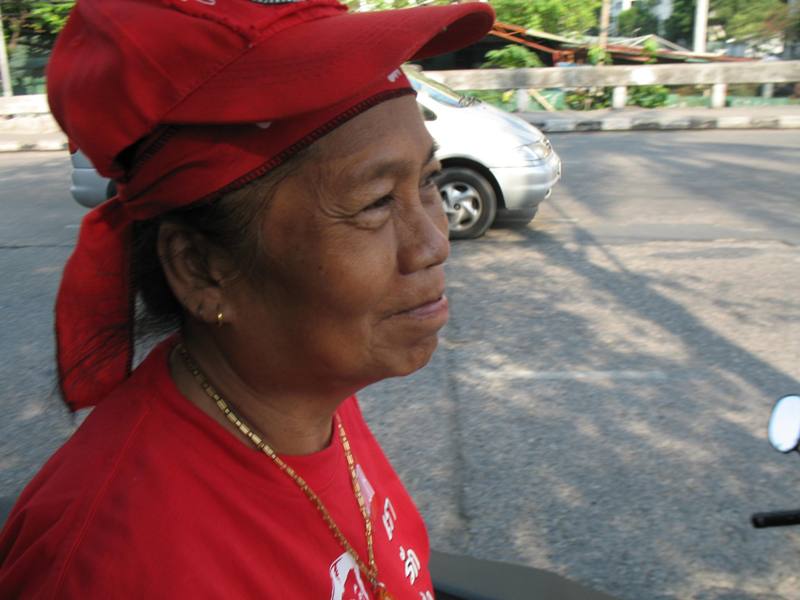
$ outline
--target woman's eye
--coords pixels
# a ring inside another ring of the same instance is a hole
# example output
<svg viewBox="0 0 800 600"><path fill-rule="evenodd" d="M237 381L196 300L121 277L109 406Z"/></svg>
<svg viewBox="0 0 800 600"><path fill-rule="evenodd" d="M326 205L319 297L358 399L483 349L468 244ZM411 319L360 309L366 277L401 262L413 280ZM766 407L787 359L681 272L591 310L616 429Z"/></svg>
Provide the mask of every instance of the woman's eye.
<svg viewBox="0 0 800 600"><path fill-rule="evenodd" d="M389 195L380 198L362 210L367 211L375 210L386 207L393 201L393 197Z"/></svg>

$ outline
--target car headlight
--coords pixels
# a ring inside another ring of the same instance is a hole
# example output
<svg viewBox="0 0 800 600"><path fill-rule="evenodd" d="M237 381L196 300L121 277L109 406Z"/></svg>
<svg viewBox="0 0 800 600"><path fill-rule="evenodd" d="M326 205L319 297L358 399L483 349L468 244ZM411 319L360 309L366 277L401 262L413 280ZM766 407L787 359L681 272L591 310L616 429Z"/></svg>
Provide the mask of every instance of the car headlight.
<svg viewBox="0 0 800 600"><path fill-rule="evenodd" d="M536 141L523 145L509 145L498 143L495 150L492 152L494 161L493 167L524 167L545 161L553 152L552 146L547 138L544 137Z"/></svg>
<svg viewBox="0 0 800 600"><path fill-rule="evenodd" d="M552 147L548 139L544 137L538 141L519 147L518 150L521 154L523 158L531 162L541 161L549 157L552 152Z"/></svg>
<svg viewBox="0 0 800 600"><path fill-rule="evenodd" d="M497 152L495 155L497 167L524 167L536 163L540 163L548 158L553 152L552 147L548 139L543 137L539 140L525 145L519 146L506 147L504 151Z"/></svg>

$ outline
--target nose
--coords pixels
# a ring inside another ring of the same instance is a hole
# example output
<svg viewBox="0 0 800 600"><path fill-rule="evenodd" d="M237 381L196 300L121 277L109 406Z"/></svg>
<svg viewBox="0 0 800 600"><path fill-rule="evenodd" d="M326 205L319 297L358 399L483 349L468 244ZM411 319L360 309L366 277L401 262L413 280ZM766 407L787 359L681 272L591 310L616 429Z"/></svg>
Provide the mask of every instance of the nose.
<svg viewBox="0 0 800 600"><path fill-rule="evenodd" d="M448 235L448 224L438 193L435 199L415 202L404 211L400 221L398 236L398 260L401 273L405 275L443 264L447 260L450 250Z"/></svg>

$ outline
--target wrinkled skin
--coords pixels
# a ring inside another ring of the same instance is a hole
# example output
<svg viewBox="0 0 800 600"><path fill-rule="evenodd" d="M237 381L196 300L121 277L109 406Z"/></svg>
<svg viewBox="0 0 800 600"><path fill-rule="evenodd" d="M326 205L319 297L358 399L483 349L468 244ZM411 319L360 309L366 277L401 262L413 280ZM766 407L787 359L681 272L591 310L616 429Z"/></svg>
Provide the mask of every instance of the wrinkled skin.
<svg viewBox="0 0 800 600"><path fill-rule="evenodd" d="M385 378L408 374L426 365L437 345L437 333L447 320L443 264L448 255L447 223L433 176L440 167L433 155L433 144L411 95L381 103L347 122L314 144L313 157L279 184L262 218L263 255L262 283L224 276L231 268L224 256L208 261L208 272L201 275L191 261L191 237L166 229L159 240L162 255L187 256L164 266L168 281L193 318L188 319L184 334L186 345L222 395L231 399L277 450L287 453L309 453L324 447L330 438L332 413L341 401L366 385ZM179 388L192 401L230 428L177 358L173 356L172 371ZM225 325L216 328L216 313L222 311Z"/></svg>

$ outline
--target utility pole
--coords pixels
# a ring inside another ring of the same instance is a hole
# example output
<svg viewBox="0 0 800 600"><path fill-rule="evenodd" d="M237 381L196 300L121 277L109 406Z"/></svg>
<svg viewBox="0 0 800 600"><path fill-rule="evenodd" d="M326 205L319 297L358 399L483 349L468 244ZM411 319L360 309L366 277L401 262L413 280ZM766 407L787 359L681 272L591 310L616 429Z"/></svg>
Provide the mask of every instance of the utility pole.
<svg viewBox="0 0 800 600"><path fill-rule="evenodd" d="M608 34L610 22L610 18L611 0L603 0L601 10L599 34L598 45L604 49L607 47L608 39Z"/></svg>
<svg viewBox="0 0 800 600"><path fill-rule="evenodd" d="M695 53L706 53L707 27L709 7L709 0L697 0L695 16L693 49Z"/></svg>
<svg viewBox="0 0 800 600"><path fill-rule="evenodd" d="M5 40L2 22L2 11L0 7L0 78L2 78L2 84L3 96L12 96L12 89Z"/></svg>

